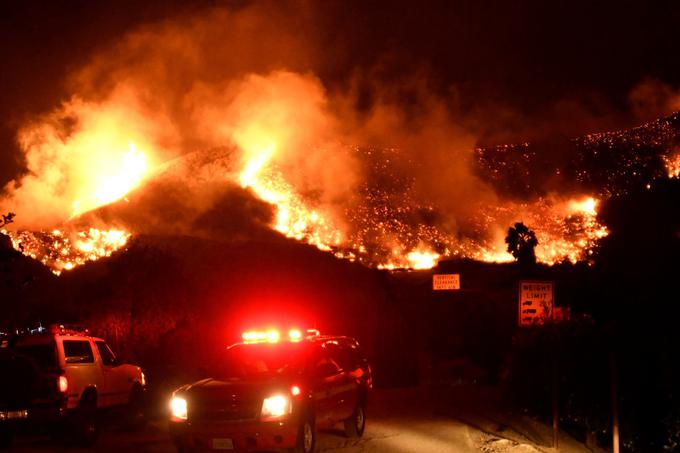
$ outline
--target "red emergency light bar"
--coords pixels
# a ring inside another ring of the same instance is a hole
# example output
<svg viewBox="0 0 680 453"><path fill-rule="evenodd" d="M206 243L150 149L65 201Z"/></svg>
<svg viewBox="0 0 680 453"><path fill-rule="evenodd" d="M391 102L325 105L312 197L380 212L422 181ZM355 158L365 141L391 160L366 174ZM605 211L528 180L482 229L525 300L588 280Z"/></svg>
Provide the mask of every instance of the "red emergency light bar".
<svg viewBox="0 0 680 453"><path fill-rule="evenodd" d="M254 330L243 332L242 338L245 343L256 343L260 342L275 343L281 341L281 335L279 331L275 329L270 329L265 331L256 331ZM293 342L301 341L312 336L319 336L319 331L315 329L308 329L304 334L302 330L293 328L288 331L287 340Z"/></svg>

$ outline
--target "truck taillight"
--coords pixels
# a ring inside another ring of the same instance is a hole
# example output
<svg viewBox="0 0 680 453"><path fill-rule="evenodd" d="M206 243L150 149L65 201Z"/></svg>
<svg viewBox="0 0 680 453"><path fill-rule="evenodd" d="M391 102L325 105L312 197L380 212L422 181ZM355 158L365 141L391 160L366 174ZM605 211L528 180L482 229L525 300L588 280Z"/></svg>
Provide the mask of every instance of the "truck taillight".
<svg viewBox="0 0 680 453"><path fill-rule="evenodd" d="M63 375L58 377L58 388L61 393L66 393L68 389L68 380L65 375L64 377Z"/></svg>

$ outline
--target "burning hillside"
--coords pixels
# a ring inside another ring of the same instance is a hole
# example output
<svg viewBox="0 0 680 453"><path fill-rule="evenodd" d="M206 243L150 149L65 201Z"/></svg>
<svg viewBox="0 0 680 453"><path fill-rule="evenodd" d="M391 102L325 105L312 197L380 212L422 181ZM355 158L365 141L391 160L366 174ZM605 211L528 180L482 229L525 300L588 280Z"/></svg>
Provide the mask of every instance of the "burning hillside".
<svg viewBox="0 0 680 453"><path fill-rule="evenodd" d="M530 201L505 200L496 204L476 207L475 215L459 223L455 232L446 227L446 214L440 207L419 201L413 169L419 165L405 150L379 148L345 147L334 150L357 163L362 178L355 193L345 205L340 223L324 213L324 206L308 194L299 193L277 165L267 165L274 151L268 149L239 167L238 149L223 148L170 161L148 179L147 185L131 193L123 189L115 209L101 210L67 221L62 229L49 232L10 232L15 247L53 269L57 273L110 254L126 244L131 235L148 223L130 221L136 216L146 217L144 203L155 205L160 194L168 194L168 188L190 181L184 189L189 199L203 200L207 204L205 192L216 186L242 187L241 198L253 196L262 200L262 206L270 206L271 214L242 212L288 237L308 243L343 258L382 268L426 268L434 266L440 257L462 257L485 261L510 261L503 240L506 226L517 220L522 220L536 230L539 241L537 252L538 260L545 263L587 260L598 240L607 234L607 229L596 221L598 200L587 196L559 197L552 195L535 197ZM571 141L576 145L574 162L585 162L604 147L618 155L635 156L634 150L647 150L647 158L634 159L623 167L651 182L658 176L658 168L671 157L662 153L676 138L665 128L667 142L645 141L660 123L669 124L668 120L660 120L647 127L611 134L601 134ZM476 150L480 156L478 171L492 173L497 181L502 181L503 160L514 147L503 147L494 155L494 150ZM178 210L185 216L186 228L172 232L216 236L217 232L203 233L197 221L205 208L198 207L192 221L188 221L188 207L179 205ZM125 225L107 230L82 226L88 222L101 223L104 218L112 225ZM610 183L597 195L605 197L614 190L619 193L628 189L623 183L613 187ZM589 167L574 165L577 175L590 175ZM531 160L526 158L522 164L531 169ZM155 185L156 198L147 195ZM613 177L604 174L604 182L611 182ZM496 168L489 164L492 154ZM170 219L164 219L166 226L171 227ZM521 145L526 151L532 145Z"/></svg>
<svg viewBox="0 0 680 453"><path fill-rule="evenodd" d="M117 98L106 105L90 105L77 100L21 133L33 173L8 187L6 205L30 218L28 224L49 225L49 230L31 228L8 232L16 249L50 267L57 274L116 252L136 233L170 232L225 240L246 239L260 226L346 259L381 268L431 268L442 257L457 257L488 261L511 261L503 240L508 226L523 220L538 236L537 258L544 263L588 260L598 240L608 232L597 220L598 199L625 192L631 183L649 184L663 175L673 176L677 162L677 116L628 131L591 135L570 141L569 159L555 169L565 190L548 192L540 146L527 144L478 149L470 171L491 182L492 195L472 196L454 215L423 191L421 178L431 170L408 149L342 146L330 141L316 145L316 139L332 137L332 121L324 111L325 97L317 83L290 73L279 73L266 77L252 77L231 88L227 103L202 112L211 122L222 115L231 120L226 126L210 132L211 142L229 145L186 155L160 148L157 131L124 121L127 109L136 109ZM225 197L231 206L220 215L205 216ZM454 199L460 199L458 180L442 181ZM236 229L213 228L209 223L226 216ZM316 122L314 135L286 125ZM299 108L299 98L310 93L316 97ZM260 200L253 209L234 208L253 203L247 200ZM32 205L44 207L34 212Z"/></svg>
<svg viewBox="0 0 680 453"><path fill-rule="evenodd" d="M464 115L418 80L374 89L369 107L360 108L362 88L351 82L349 87L331 89L311 72L284 70L283 62L264 64L259 57L249 66L232 55L259 55L259 31L242 52L229 52L251 28L228 27L224 24L249 25L254 18L217 10L146 27L125 36L117 45L98 54L71 78L73 94L57 108L24 124L18 134L26 171L5 187L0 202L0 210L17 212L17 220L7 231L17 249L50 267L56 273L112 254L137 234L180 234L229 241L276 236L304 242L336 256L380 268L431 268L441 257L464 257L485 261L511 261L504 242L508 226L523 220L538 236L537 258L544 263L587 260L607 228L597 222L598 204L634 184L651 184L663 174L678 175L678 115L628 131L591 135L568 142L558 154L552 146L524 144L475 149L475 132L464 127ZM405 108L403 98L413 100Z"/></svg>

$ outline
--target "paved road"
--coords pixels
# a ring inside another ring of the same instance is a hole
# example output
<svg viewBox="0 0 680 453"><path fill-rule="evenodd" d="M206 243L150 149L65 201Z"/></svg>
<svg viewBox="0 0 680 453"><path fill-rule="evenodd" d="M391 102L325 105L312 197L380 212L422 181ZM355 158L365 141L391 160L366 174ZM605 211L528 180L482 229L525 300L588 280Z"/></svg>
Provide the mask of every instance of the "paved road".
<svg viewBox="0 0 680 453"><path fill-rule="evenodd" d="M367 429L362 439L347 439L339 430L319 433L318 452L352 453L356 452L369 453L446 452L465 453L481 451L473 445L481 433L471 427L448 417L434 415L427 397L417 389L390 389L374 391L367 416ZM94 451L103 452L175 452L163 422L150 423L145 431L137 433L122 433L114 428L104 430ZM87 450L57 447L48 440L40 438L20 438L15 441L14 450L35 453L60 452L69 453L82 452Z"/></svg>

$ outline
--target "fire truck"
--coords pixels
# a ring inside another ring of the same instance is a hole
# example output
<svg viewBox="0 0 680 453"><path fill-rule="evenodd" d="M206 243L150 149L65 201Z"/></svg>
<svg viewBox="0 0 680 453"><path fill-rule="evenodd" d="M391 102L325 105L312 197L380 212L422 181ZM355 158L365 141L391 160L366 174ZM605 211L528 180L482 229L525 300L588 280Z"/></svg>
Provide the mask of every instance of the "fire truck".
<svg viewBox="0 0 680 453"><path fill-rule="evenodd" d="M215 357L211 377L178 388L172 395L170 403L169 428L178 451L210 450L257 451L283 450L299 453L310 453L316 450L317 428L330 427L342 422L346 436L358 437L363 435L366 421L366 409L369 391L372 387L372 371L356 339L343 336L325 336L314 330L290 329L285 336L279 330L251 331L242 334L243 341L226 348L220 357Z"/></svg>
<svg viewBox="0 0 680 453"><path fill-rule="evenodd" d="M130 425L141 425L143 421L143 401L146 382L142 371L138 366L120 363L104 339L90 336L87 331L67 328L63 326L52 326L48 329L43 328L3 337L0 342L0 445L8 448L15 433L29 431L44 431L77 445L88 446L95 442L98 432L98 417L102 411L123 413Z"/></svg>

